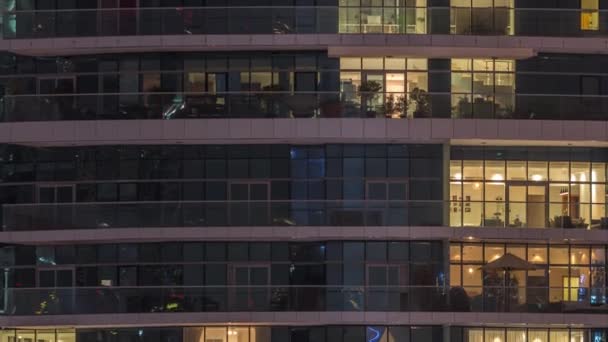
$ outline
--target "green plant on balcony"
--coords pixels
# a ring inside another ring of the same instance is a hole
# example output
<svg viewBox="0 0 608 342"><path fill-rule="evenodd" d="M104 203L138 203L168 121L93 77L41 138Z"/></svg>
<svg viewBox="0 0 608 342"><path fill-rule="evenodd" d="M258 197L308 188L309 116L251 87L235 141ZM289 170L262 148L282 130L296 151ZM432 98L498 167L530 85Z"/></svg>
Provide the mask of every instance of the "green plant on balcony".
<svg viewBox="0 0 608 342"><path fill-rule="evenodd" d="M407 112L409 108L411 102L406 96L400 95L396 97L393 93L386 98L384 105L384 113L387 118L391 118L395 116L402 118L407 117Z"/></svg>
<svg viewBox="0 0 608 342"><path fill-rule="evenodd" d="M414 117L430 117L430 109L429 98L428 93L424 90L418 88L414 88L410 94L410 101L415 104L414 113L413 112Z"/></svg>
<svg viewBox="0 0 608 342"><path fill-rule="evenodd" d="M375 81L366 81L361 84L358 89L359 96L361 97L361 101L362 105L367 117L376 117L377 113L376 109L374 107L380 95L379 93L382 89L382 83Z"/></svg>

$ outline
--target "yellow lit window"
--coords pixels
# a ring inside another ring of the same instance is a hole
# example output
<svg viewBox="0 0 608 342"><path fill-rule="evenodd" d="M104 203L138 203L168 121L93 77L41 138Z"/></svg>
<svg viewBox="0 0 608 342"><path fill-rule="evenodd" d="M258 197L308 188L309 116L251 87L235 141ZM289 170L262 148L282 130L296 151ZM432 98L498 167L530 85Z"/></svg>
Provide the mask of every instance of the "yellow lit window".
<svg viewBox="0 0 608 342"><path fill-rule="evenodd" d="M563 277L563 299L566 301L576 301L578 298L579 278L577 277Z"/></svg>
<svg viewBox="0 0 608 342"><path fill-rule="evenodd" d="M581 29L584 30L595 31L599 30L599 0L581 0Z"/></svg>

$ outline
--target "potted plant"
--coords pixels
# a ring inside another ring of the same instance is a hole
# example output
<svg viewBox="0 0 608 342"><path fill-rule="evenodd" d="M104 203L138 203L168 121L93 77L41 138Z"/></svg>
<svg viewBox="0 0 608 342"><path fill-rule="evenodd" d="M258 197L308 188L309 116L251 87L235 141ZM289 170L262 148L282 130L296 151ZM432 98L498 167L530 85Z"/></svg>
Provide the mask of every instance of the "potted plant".
<svg viewBox="0 0 608 342"><path fill-rule="evenodd" d="M364 109L367 117L376 117L376 112L373 108L375 100L379 97L379 92L382 88L382 83L375 81L366 81L359 86L358 92L361 98L361 102Z"/></svg>
<svg viewBox="0 0 608 342"><path fill-rule="evenodd" d="M415 102L415 107L413 115L415 117L430 117L430 107L428 99L428 93L423 90L418 88L414 88L410 94L410 101Z"/></svg>
<svg viewBox="0 0 608 342"><path fill-rule="evenodd" d="M395 97L393 93L386 98L384 106L384 113L386 118L391 118L395 115L401 118L407 117L407 113L410 104L410 100L406 96L402 95Z"/></svg>

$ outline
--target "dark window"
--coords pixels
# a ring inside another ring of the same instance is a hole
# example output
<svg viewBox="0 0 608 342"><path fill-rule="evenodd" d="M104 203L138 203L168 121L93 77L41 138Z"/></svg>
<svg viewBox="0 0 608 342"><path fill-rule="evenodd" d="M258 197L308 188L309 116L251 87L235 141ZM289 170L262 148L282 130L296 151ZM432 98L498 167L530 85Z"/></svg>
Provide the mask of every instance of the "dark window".
<svg viewBox="0 0 608 342"><path fill-rule="evenodd" d="M581 95L601 95L600 78L599 76L581 76Z"/></svg>

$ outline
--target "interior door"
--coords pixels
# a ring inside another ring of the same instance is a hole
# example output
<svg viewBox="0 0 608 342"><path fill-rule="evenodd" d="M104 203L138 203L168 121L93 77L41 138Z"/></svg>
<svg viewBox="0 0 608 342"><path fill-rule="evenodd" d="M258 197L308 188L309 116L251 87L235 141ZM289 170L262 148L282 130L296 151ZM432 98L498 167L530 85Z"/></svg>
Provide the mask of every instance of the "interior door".
<svg viewBox="0 0 608 342"><path fill-rule="evenodd" d="M528 227L539 228L543 228L547 227L547 210L548 206L546 202L547 194L546 185L528 185L527 200L527 215Z"/></svg>

